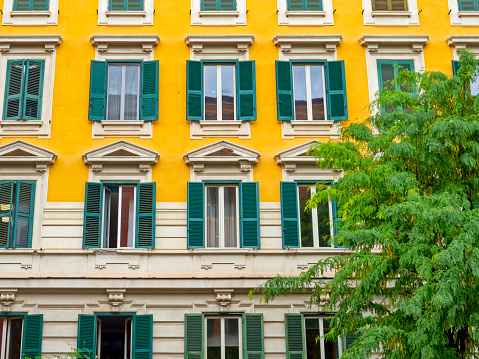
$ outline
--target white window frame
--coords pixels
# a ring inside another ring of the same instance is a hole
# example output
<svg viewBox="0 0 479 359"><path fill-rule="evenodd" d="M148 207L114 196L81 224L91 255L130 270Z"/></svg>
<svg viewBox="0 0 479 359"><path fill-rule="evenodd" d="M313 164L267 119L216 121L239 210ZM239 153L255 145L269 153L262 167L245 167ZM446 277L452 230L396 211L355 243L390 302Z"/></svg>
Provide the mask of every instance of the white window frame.
<svg viewBox="0 0 479 359"><path fill-rule="evenodd" d="M207 319L221 319L221 358L224 359L225 357L225 319L238 319L239 355L239 359L243 359L243 355L242 320L241 316L204 316L204 329L205 327L204 334L204 357L207 358L207 331L208 333L207 324Z"/></svg>
<svg viewBox="0 0 479 359"><path fill-rule="evenodd" d="M287 0L277 0L278 12L278 25L295 26L330 26L334 25L334 17L332 0L322 0L323 10L321 11L288 11L287 6Z"/></svg>
<svg viewBox="0 0 479 359"><path fill-rule="evenodd" d="M134 184L125 184L105 183L103 186L103 199L107 198L106 197L106 188L108 185L117 186L120 188L125 187L134 187L133 212L134 216L133 225L133 238L132 240L133 246L129 247L120 247L121 233L121 220L120 216L122 207L122 190L119 191L118 206L118 225L117 240L116 247L111 249L122 249L135 248L136 221L136 217L137 195L138 185ZM105 199L102 207L102 228L108 228L105 227L106 223L105 206L109 205L108 213L111 218L111 196L110 201L107 205ZM108 230L108 233L103 232L101 235L101 244L102 248L110 249L110 246L105 247L104 244L110 244L110 234Z"/></svg>
<svg viewBox="0 0 479 359"><path fill-rule="evenodd" d="M101 316L97 316L97 339L96 358L100 358L101 356L101 334L102 316L100 315ZM130 343L130 356L128 357L132 358L133 342L133 317L128 317L125 321L125 337L124 342L126 345L127 339L127 326L129 321L130 321L129 325L130 325L132 336L131 334ZM127 357L127 348L125 345L124 354L124 359L128 358ZM5 358L0 358L3 359Z"/></svg>
<svg viewBox="0 0 479 359"><path fill-rule="evenodd" d="M2 24L4 25L21 26L43 26L58 25L59 0L49 0L49 11L13 11L14 0L4 0Z"/></svg>
<svg viewBox="0 0 479 359"><path fill-rule="evenodd" d="M479 26L479 11L459 11L458 0L448 0L448 2L450 13L449 12L450 18L451 26L462 26L466 27L473 26Z"/></svg>
<svg viewBox="0 0 479 359"><path fill-rule="evenodd" d="M1 340L4 345L4 350L0 352L0 359L8 359L8 357L7 353L9 353L10 345L11 325L11 321L15 319L21 319L22 321L22 325L20 343L20 352L22 352L23 348L23 337L24 321L25 323L24 317L20 316L13 316L11 317L1 317L4 319L2 336Z"/></svg>
<svg viewBox="0 0 479 359"><path fill-rule="evenodd" d="M191 0L191 25L196 26L243 26L247 24L246 7L246 0L236 0L236 11L201 11L201 0Z"/></svg>
<svg viewBox="0 0 479 359"><path fill-rule="evenodd" d="M99 0L98 7L98 25L115 26L153 26L154 10L154 0L143 0L144 2L143 11L109 11L108 7L109 3L109 0Z"/></svg>
<svg viewBox="0 0 479 359"><path fill-rule="evenodd" d="M328 248L326 247L319 247L319 232L318 228L317 207L316 207L311 210L313 230L313 248ZM306 187L310 187L311 193L311 198L316 192L316 187L312 184L310 185L302 183L298 183L296 188L298 201L298 216L300 235L301 233L301 211L299 191L299 187L302 186ZM334 237L333 208L333 204L331 200L328 200L329 217L330 225L330 238L333 239ZM302 247L301 238L300 239L300 248L310 248L312 247ZM332 242L330 247L335 248Z"/></svg>
<svg viewBox="0 0 479 359"><path fill-rule="evenodd" d="M108 65L108 74L111 65L117 65L115 66L121 65L122 72L121 73L121 89L120 112L120 121L124 121L125 103L125 98L126 76L126 66L136 66L138 71L138 82L137 87L138 91L137 96L137 114L138 116L136 120L140 120L139 116L140 112L140 95L141 87L140 89L141 79L141 63L123 63L119 62L117 63L110 62ZM109 110L108 98L109 100L108 92L110 85L109 81L110 77L108 75L107 86L107 91L106 96L107 96L106 119L108 121L108 117Z"/></svg>
<svg viewBox="0 0 479 359"><path fill-rule="evenodd" d="M234 63L222 63L203 63L203 72L205 73L204 69L208 66L212 67L216 66L217 73L216 71L217 85L216 84L217 97L217 117L216 121L223 121L222 116L222 78L221 74L223 66L232 66L234 70L233 83L233 87L235 92L233 97L234 101L234 119L236 120L237 111L236 110L237 93L236 82L237 72L236 74L237 69ZM204 92L203 97L203 107L204 111L203 114L205 120L206 118L206 96ZM206 82L207 80L205 75L203 81L204 79L203 87L206 88ZM211 119L207 121L212 122Z"/></svg>
<svg viewBox="0 0 479 359"><path fill-rule="evenodd" d="M239 195L239 188L238 184L229 183L219 184L211 184L205 183L205 206L204 210L205 216L205 248L233 249L237 249L240 248L240 228L239 205L240 200ZM234 187L236 191L236 234L236 247L225 247L225 234L224 221L225 217L224 212L225 212L224 203L224 187ZM219 222L219 247L208 247L207 205L208 198L207 193L207 189L212 187L218 188L218 192L219 216L218 220Z"/></svg>
<svg viewBox="0 0 479 359"><path fill-rule="evenodd" d="M362 0L364 25L368 26L385 26L389 27L406 26L419 26L419 18L417 0L408 0L408 11L372 11L372 0Z"/></svg>
<svg viewBox="0 0 479 359"><path fill-rule="evenodd" d="M305 66L305 75L307 99L307 107L308 117L307 121L313 121L312 91L311 84L312 83L311 78L311 74L310 70L311 66L319 66L321 67L323 82L323 91L324 101L323 103L325 119L321 121L328 121L327 112L327 104L326 89L325 82L326 84L325 73L325 65L315 64L307 62L303 64L297 63L299 64L292 64L293 68L296 66ZM294 81L294 70L293 73L293 101L295 101L294 96L295 96ZM296 110L295 112L295 121L296 119Z"/></svg>
<svg viewBox="0 0 479 359"><path fill-rule="evenodd" d="M325 358L325 341L323 337L324 335L324 320L329 319L328 317L303 315L304 324L304 334L303 332L305 344L306 342L306 319L315 319L319 320L320 340L319 338L320 343L321 357L323 359ZM338 335L337 344L339 355L341 357L343 353L342 352L342 338ZM306 356L307 354L307 347L305 346Z"/></svg>

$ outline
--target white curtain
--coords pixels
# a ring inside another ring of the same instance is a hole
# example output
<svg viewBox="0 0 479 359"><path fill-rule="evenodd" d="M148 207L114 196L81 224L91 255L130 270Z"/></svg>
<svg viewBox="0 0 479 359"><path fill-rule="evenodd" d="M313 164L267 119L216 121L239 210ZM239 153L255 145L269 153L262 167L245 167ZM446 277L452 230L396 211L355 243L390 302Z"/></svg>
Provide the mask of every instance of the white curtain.
<svg viewBox="0 0 479 359"><path fill-rule="evenodd" d="M224 218L225 234L225 247L237 247L237 226L236 193L236 187L224 187L224 208L225 214Z"/></svg>

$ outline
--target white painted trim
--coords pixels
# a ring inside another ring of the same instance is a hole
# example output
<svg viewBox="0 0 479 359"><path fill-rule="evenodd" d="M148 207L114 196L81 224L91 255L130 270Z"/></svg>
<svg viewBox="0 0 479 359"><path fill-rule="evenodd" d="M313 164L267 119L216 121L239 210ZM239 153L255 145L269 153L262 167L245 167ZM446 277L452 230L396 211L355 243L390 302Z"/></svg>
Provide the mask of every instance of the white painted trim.
<svg viewBox="0 0 479 359"><path fill-rule="evenodd" d="M14 0L4 0L2 24L4 25L23 26L43 26L58 25L59 0L50 0L49 7L49 11L13 11Z"/></svg>
<svg viewBox="0 0 479 359"><path fill-rule="evenodd" d="M448 3L450 12L449 14L450 18L451 26L463 26L467 27L472 26L479 26L479 11L459 11L458 0L448 0Z"/></svg>
<svg viewBox="0 0 479 359"><path fill-rule="evenodd" d="M372 0L362 0L364 25L369 26L385 26L389 27L406 26L419 26L419 18L417 0L408 0L408 11L372 11Z"/></svg>
<svg viewBox="0 0 479 359"><path fill-rule="evenodd" d="M244 61L249 59L248 53L249 48L253 43L254 39L254 35L189 35L185 37L186 45L190 47L190 60L235 60Z"/></svg>
<svg viewBox="0 0 479 359"><path fill-rule="evenodd" d="M331 0L322 0L323 11L287 11L287 0L277 0L278 12L278 25L295 26L330 26L334 25L333 5Z"/></svg>
<svg viewBox="0 0 479 359"><path fill-rule="evenodd" d="M220 332L221 332L220 336L221 358L225 358L225 319L237 319L238 323L238 332L239 354L239 359L243 359L243 351L242 346L243 342L242 333L243 335L242 322L242 318L239 316L228 316L224 317L212 316L205 316L204 321L204 339L203 337L204 343L204 357L207 358L207 336L208 332L207 327L207 319L220 319Z"/></svg>
<svg viewBox="0 0 479 359"><path fill-rule="evenodd" d="M246 0L236 0L236 11L201 11L201 0L191 0L191 25L196 26L239 26L247 24L247 19Z"/></svg>
<svg viewBox="0 0 479 359"><path fill-rule="evenodd" d="M218 137L222 138L227 137L232 137L244 139L251 139L251 130L250 121L190 121L190 139L200 139L210 137Z"/></svg>
<svg viewBox="0 0 479 359"><path fill-rule="evenodd" d="M108 0L99 0L98 7L98 25L117 26L149 26L153 25L154 4L154 0L144 0L144 11L108 11Z"/></svg>
<svg viewBox="0 0 479 359"><path fill-rule="evenodd" d="M342 43L342 35L278 35L273 38L274 44L278 47L279 53L279 60L323 60L332 61L337 59L337 47Z"/></svg>

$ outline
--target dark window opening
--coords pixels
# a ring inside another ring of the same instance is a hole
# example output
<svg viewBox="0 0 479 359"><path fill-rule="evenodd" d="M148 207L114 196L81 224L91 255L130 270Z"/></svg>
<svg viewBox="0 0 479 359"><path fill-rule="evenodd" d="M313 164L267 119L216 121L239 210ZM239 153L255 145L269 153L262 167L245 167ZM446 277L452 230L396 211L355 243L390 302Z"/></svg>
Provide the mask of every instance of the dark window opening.
<svg viewBox="0 0 479 359"><path fill-rule="evenodd" d="M132 359L132 317L126 316L99 316L97 319L97 359Z"/></svg>

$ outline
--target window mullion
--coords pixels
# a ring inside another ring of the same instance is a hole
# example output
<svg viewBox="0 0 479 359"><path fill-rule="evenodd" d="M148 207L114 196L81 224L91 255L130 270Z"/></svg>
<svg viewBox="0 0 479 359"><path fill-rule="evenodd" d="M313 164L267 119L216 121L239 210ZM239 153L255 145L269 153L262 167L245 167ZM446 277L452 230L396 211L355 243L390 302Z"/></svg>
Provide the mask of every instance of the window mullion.
<svg viewBox="0 0 479 359"><path fill-rule="evenodd" d="M307 11L308 10L307 7L307 0L303 0L303 11Z"/></svg>
<svg viewBox="0 0 479 359"><path fill-rule="evenodd" d="M128 11L128 0L124 0L124 11Z"/></svg>
<svg viewBox="0 0 479 359"><path fill-rule="evenodd" d="M323 335L324 337L324 325L323 320L322 318L318 318L319 322L320 336L320 343L321 359L325 359L326 358L325 353L325 349L324 340Z"/></svg>
<svg viewBox="0 0 479 359"><path fill-rule="evenodd" d="M29 3L29 9L27 10L32 11L33 10L33 6L34 0L30 0Z"/></svg>
<svg viewBox="0 0 479 359"><path fill-rule="evenodd" d="M222 84L221 79L222 81L221 74L221 69L222 71L221 65L217 65L217 120L222 121Z"/></svg>
<svg viewBox="0 0 479 359"><path fill-rule="evenodd" d="M311 71L310 65L306 65L305 68L305 80L307 99L307 120L312 122L313 118L312 99L311 78Z"/></svg>
<svg viewBox="0 0 479 359"><path fill-rule="evenodd" d="M221 358L224 359L225 359L225 318L221 318L221 343L220 341L221 349Z"/></svg>
<svg viewBox="0 0 479 359"><path fill-rule="evenodd" d="M479 10L479 7L478 0L474 0L474 10L477 11Z"/></svg>
<svg viewBox="0 0 479 359"><path fill-rule="evenodd" d="M392 0L387 0L388 10L391 11L392 9Z"/></svg>

